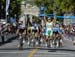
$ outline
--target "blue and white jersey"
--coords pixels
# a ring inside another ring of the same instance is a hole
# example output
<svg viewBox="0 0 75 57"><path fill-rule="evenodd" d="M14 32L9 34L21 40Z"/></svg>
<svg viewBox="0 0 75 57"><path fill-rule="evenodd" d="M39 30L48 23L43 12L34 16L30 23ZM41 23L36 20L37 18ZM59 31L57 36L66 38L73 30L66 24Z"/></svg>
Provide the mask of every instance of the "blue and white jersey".
<svg viewBox="0 0 75 57"><path fill-rule="evenodd" d="M37 27L37 23L32 23L32 26Z"/></svg>
<svg viewBox="0 0 75 57"><path fill-rule="evenodd" d="M54 26L59 28L59 24L57 24Z"/></svg>
<svg viewBox="0 0 75 57"><path fill-rule="evenodd" d="M60 28L59 30L59 27L53 27L53 32L59 32Z"/></svg>
<svg viewBox="0 0 75 57"><path fill-rule="evenodd" d="M56 24L53 28L53 32L59 32L60 28L59 29L59 24Z"/></svg>
<svg viewBox="0 0 75 57"><path fill-rule="evenodd" d="M46 35L46 27L43 27L43 35Z"/></svg>
<svg viewBox="0 0 75 57"><path fill-rule="evenodd" d="M32 30L38 30L38 24L37 23L33 23L32 26Z"/></svg>

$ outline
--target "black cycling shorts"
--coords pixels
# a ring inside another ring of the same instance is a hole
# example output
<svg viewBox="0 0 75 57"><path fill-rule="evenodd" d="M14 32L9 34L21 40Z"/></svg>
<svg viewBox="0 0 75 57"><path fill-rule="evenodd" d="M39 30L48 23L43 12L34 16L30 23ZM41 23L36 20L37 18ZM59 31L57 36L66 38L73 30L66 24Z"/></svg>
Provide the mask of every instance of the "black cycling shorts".
<svg viewBox="0 0 75 57"><path fill-rule="evenodd" d="M22 33L23 33L25 29L19 29L19 32Z"/></svg>
<svg viewBox="0 0 75 57"><path fill-rule="evenodd" d="M53 34L59 34L59 32L57 31L53 31Z"/></svg>
<svg viewBox="0 0 75 57"><path fill-rule="evenodd" d="M32 32L36 33L38 31L36 30L32 30Z"/></svg>

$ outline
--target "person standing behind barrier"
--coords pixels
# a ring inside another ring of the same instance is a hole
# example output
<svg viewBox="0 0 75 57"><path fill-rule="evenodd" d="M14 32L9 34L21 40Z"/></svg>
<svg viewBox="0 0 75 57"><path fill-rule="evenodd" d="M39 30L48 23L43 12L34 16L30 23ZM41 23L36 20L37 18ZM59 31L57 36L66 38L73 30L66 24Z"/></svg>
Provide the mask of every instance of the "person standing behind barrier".
<svg viewBox="0 0 75 57"><path fill-rule="evenodd" d="M23 21L19 21L18 28L16 34L20 37L18 38L19 40L18 48L22 49L23 47L24 42L23 44L24 39L23 36L24 36L26 31L25 32L26 28L23 24Z"/></svg>

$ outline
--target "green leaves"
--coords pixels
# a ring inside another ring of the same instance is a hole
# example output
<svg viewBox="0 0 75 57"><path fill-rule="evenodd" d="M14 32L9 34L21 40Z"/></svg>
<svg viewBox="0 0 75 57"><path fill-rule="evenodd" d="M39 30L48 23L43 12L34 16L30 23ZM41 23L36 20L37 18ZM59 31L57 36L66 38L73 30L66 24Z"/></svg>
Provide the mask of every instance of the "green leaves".
<svg viewBox="0 0 75 57"><path fill-rule="evenodd" d="M11 0L10 5L10 11L11 9L10 15L13 16L16 14L18 17L21 13L20 7L21 3L22 0Z"/></svg>
<svg viewBox="0 0 75 57"><path fill-rule="evenodd" d="M51 13L52 12L54 8L56 8L57 14L59 15L60 14L61 16L62 12L64 15L65 12L69 12L75 10L75 0L34 0L34 3L39 7L43 4L47 9L46 13ZM55 4L55 7L53 5Z"/></svg>

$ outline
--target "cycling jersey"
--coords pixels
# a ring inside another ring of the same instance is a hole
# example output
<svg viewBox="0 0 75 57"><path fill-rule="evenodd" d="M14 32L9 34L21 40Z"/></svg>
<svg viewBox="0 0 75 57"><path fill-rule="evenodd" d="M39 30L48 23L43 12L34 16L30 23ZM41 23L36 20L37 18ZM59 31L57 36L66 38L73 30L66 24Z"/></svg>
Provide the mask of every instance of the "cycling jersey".
<svg viewBox="0 0 75 57"><path fill-rule="evenodd" d="M51 22L49 23L48 21L46 24L46 35L51 36L52 36L53 32L52 30L53 26L53 23Z"/></svg>
<svg viewBox="0 0 75 57"><path fill-rule="evenodd" d="M32 31L36 33L38 31L38 27L33 27Z"/></svg>
<svg viewBox="0 0 75 57"><path fill-rule="evenodd" d="M51 22L49 23L48 21L46 24L46 29L52 29L53 25L53 23Z"/></svg>
<svg viewBox="0 0 75 57"><path fill-rule="evenodd" d="M20 25L18 25L19 32L22 33L24 32L25 28L21 23Z"/></svg>
<svg viewBox="0 0 75 57"><path fill-rule="evenodd" d="M46 35L46 29L47 28L43 27L43 35Z"/></svg>
<svg viewBox="0 0 75 57"><path fill-rule="evenodd" d="M35 34L38 30L38 25L35 23L33 23L31 28L32 32L35 32Z"/></svg>
<svg viewBox="0 0 75 57"><path fill-rule="evenodd" d="M54 26L59 28L59 24L57 24Z"/></svg>
<svg viewBox="0 0 75 57"><path fill-rule="evenodd" d="M26 28L22 25L19 25L18 27L19 29L23 29Z"/></svg>
<svg viewBox="0 0 75 57"><path fill-rule="evenodd" d="M64 30L64 29L60 30L60 31L63 35L65 31Z"/></svg>
<svg viewBox="0 0 75 57"><path fill-rule="evenodd" d="M58 27L54 27L53 30L53 32L59 32L59 28Z"/></svg>

